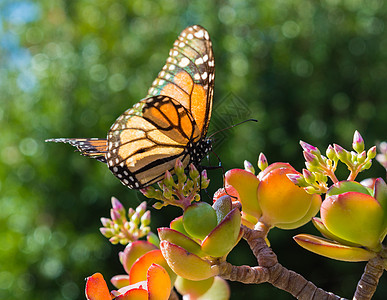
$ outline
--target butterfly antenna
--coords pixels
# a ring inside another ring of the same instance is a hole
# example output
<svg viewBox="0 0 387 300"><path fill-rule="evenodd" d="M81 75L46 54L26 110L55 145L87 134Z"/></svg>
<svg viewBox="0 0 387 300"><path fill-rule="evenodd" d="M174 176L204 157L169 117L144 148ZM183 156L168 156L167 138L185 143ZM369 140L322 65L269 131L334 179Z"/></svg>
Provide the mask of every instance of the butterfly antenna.
<svg viewBox="0 0 387 300"><path fill-rule="evenodd" d="M225 171L223 166L222 165L220 157L213 151L211 151L217 158L219 162L219 163L218 167L213 167L219 169L219 167L222 171L223 184L223 188L225 192L228 196L232 198L237 199L237 197L233 196L229 194L228 194L227 190L225 186ZM244 121L241 123L248 121L248 120ZM237 123L236 125L238 125Z"/></svg>
<svg viewBox="0 0 387 300"><path fill-rule="evenodd" d="M254 122L258 122L258 120L254 119L249 119L242 121L236 124L234 124L225 128L219 130L210 135L208 138L211 139L211 137L218 133L222 132L226 130L228 130L232 128L240 125L244 123L252 121Z"/></svg>

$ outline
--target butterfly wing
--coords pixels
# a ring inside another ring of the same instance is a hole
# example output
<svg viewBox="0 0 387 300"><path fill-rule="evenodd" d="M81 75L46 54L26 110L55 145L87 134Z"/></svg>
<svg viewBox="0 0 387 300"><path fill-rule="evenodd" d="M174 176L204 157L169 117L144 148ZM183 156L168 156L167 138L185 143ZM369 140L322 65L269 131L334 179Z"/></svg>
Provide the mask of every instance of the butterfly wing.
<svg viewBox="0 0 387 300"><path fill-rule="evenodd" d="M215 66L211 40L207 31L202 27L198 25L195 25L185 28L174 43L173 47L170 51L166 63L148 91L148 96L165 95L174 99L183 105L192 115L196 122L203 137L207 134L212 108Z"/></svg>
<svg viewBox="0 0 387 300"><path fill-rule="evenodd" d="M186 28L179 36L170 52L166 63L149 90L147 98L136 104L119 117L109 130L107 139L52 139L47 141L61 142L68 143L76 147L83 155L95 158L108 164L110 170L128 187L138 189L152 184L162 179L166 170L173 171L176 159L180 159L185 167L191 161L199 161L208 150L210 145L203 142L207 132L212 109L214 78L214 61L211 41L208 33L202 26L194 25Z"/></svg>
<svg viewBox="0 0 387 300"><path fill-rule="evenodd" d="M189 163L190 157L187 145L200 139L201 133L197 125L190 112L181 104L170 97L161 95L144 99L120 116L112 126L108 134L108 152L106 155L108 165L113 174L119 178L123 184L129 187L138 189L155 183L163 178L166 170L172 171L175 164L176 159L180 159L185 167Z"/></svg>
<svg viewBox="0 0 387 300"><path fill-rule="evenodd" d="M77 149L82 155L90 157L106 163L105 155L107 152L107 139L91 138L58 138L56 139L48 139L44 141L49 142L56 142L67 143L77 148Z"/></svg>

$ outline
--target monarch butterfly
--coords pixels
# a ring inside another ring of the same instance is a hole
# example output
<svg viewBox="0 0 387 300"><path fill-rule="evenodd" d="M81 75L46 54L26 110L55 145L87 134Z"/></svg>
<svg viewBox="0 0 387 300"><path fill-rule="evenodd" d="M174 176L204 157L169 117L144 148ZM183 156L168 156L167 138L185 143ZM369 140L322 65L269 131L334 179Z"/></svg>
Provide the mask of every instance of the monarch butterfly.
<svg viewBox="0 0 387 300"><path fill-rule="evenodd" d="M166 63L154 81L145 98L123 113L112 125L107 135L107 139L89 138L68 138L50 139L45 141L69 143L74 146L84 155L106 163L114 175L119 178L122 183L130 188L139 189L153 184L162 179L166 170L173 171L176 160L180 159L185 168L190 162L196 166L211 149L211 141L206 136L208 129L212 109L215 66L211 41L208 33L202 26L194 25L183 30L174 43Z"/></svg>

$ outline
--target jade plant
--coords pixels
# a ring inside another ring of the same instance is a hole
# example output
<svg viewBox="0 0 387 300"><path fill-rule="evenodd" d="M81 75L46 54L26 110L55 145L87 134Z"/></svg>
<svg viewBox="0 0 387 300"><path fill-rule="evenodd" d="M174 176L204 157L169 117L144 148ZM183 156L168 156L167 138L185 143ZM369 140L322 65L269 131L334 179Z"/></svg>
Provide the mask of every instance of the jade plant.
<svg viewBox="0 0 387 300"><path fill-rule="evenodd" d="M182 214L170 222L169 227L157 228L157 235L150 231L150 212L146 210L146 202L127 212L118 199L112 198L111 218L101 218L102 225L101 232L113 244L123 244L126 248L118 255L126 274L113 276L111 282L117 290L110 291L102 275L98 273L88 277L86 284L86 298L93 300L130 299L179 299L178 293L185 299L229 299L230 292L227 280L251 284L269 283L300 299L344 299L335 294L325 291L295 272L287 269L279 263L276 255L270 247L270 231L295 229L311 221L323 237L300 233L294 237L296 243L315 254L338 260L349 262L367 261L365 270L359 281L354 293L354 299L370 299L375 291L380 277L387 266L387 250L383 243L387 230L387 185L382 178L370 179L359 182L355 180L359 173L370 168L374 157L386 168L387 143L381 143L379 155L373 146L366 152L363 138L356 130L353 140L353 150L349 151L338 145L329 145L324 156L318 148L301 141L306 168L299 172L288 163L277 162L269 165L265 156L261 153L258 159L258 174L250 162L244 161L244 169L232 169L226 172L224 186L214 193L212 206L200 198L201 190L207 188L209 184L206 171L199 172L192 164L187 171L177 159L173 176L167 171L164 179L156 185L140 190L146 197L159 200L152 206L158 210L168 205L180 206ZM246 240L259 263L255 266L235 266L227 261L227 256L242 238ZM337 179L336 169L340 162L348 167L348 178Z"/></svg>

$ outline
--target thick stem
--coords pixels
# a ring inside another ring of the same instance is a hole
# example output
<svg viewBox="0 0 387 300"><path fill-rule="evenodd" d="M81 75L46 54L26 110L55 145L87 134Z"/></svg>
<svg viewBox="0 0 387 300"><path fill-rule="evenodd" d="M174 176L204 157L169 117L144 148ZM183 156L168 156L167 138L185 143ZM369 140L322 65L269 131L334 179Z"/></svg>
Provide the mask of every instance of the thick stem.
<svg viewBox="0 0 387 300"><path fill-rule="evenodd" d="M379 280L384 270L383 263L383 259L379 257L370 260L367 264L364 271L363 275L358 283L356 291L354 295L353 299L360 300L366 300L371 299L373 295L376 290Z"/></svg>
<svg viewBox="0 0 387 300"><path fill-rule="evenodd" d="M263 237L265 236L265 232L261 232L257 230L252 230L246 227L243 227L244 233L244 237L248 243L252 251L257 258L259 266L260 267L255 267L257 273L259 268L259 274L263 274L261 280L264 278L274 286L288 292L298 299L322 300L345 299L316 287L312 282L308 281L302 276L294 272L287 269L278 263L277 255L267 245Z"/></svg>
<svg viewBox="0 0 387 300"><path fill-rule="evenodd" d="M259 267L259 266L255 267L245 266L247 265L239 266L235 266L227 262L223 262L218 265L219 271L218 275L227 280L236 281L247 284L257 284L267 282L269 278L269 274L266 268Z"/></svg>

